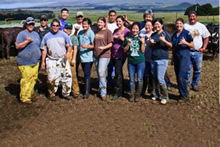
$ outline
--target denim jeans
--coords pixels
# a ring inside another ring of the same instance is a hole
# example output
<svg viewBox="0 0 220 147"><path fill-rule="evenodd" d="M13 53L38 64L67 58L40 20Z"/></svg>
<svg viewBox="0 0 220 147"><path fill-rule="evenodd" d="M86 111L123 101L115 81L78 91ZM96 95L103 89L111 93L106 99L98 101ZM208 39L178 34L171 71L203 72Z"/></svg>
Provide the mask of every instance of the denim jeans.
<svg viewBox="0 0 220 147"><path fill-rule="evenodd" d="M178 85L178 89L181 97L186 98L188 98L188 93L187 89L188 83L187 84L188 78L188 70L190 63L190 51L188 50L181 50L174 52L174 68L175 72Z"/></svg>
<svg viewBox="0 0 220 147"><path fill-rule="evenodd" d="M145 62L141 62L143 63L134 64L128 63L129 78L130 80L130 92L133 93L135 92L135 75L137 72L137 77L138 85L143 82L143 78L145 69Z"/></svg>
<svg viewBox="0 0 220 147"><path fill-rule="evenodd" d="M114 82L114 80L113 80L115 76L115 67L113 63L113 60L111 59L108 65L108 70L107 79L108 85L113 86Z"/></svg>
<svg viewBox="0 0 220 147"><path fill-rule="evenodd" d="M158 60L152 60L152 69L155 85L156 94L156 98L160 98L161 97L163 99L167 99L168 101L168 95L166 83L164 78L168 65L168 59L162 59Z"/></svg>
<svg viewBox="0 0 220 147"><path fill-rule="evenodd" d="M151 61L149 62L145 62L145 66L144 77L144 82L143 91L144 89L143 94L144 94L146 90L147 87L148 89L148 93L152 93L151 94L155 95L155 88L154 84L152 71L151 66Z"/></svg>
<svg viewBox="0 0 220 147"><path fill-rule="evenodd" d="M86 80L90 80L91 76L90 76L91 74L91 70L93 62L84 62L86 63L81 63L84 74L84 79Z"/></svg>
<svg viewBox="0 0 220 147"><path fill-rule="evenodd" d="M107 86L106 81L106 72L108 65L110 61L110 58L97 58L95 59L96 69L99 81L100 95L102 96L106 96L107 94L107 89L106 91Z"/></svg>
<svg viewBox="0 0 220 147"><path fill-rule="evenodd" d="M123 92L123 85L124 81L123 76L123 66L125 62L126 59L112 59L112 62L115 68L115 73L114 86L115 88L114 89L115 95L120 96L122 96Z"/></svg>
<svg viewBox="0 0 220 147"><path fill-rule="evenodd" d="M196 51L192 52L194 51L190 51L190 60L191 60L188 71L188 84L190 87L190 82L191 72L192 66L193 68L193 72L192 83L191 85L194 86L198 86L199 84L200 75L202 66L203 54L200 52Z"/></svg>

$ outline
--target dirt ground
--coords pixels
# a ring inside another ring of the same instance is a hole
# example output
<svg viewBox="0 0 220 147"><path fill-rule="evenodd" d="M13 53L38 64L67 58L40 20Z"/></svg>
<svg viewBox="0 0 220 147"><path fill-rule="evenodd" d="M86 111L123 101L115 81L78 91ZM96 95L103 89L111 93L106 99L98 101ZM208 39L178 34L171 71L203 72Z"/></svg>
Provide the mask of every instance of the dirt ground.
<svg viewBox="0 0 220 147"><path fill-rule="evenodd" d="M46 78L44 71L40 71L38 83L36 86L37 100L33 105L25 105L18 102L20 74L16 62L16 57L12 57L10 61L1 59L0 62L0 147L17 146L51 146L98 147L106 146L117 147L121 146L124 147L173 147L179 146L184 147L217 147L220 143L220 126L219 83L219 59L211 60L211 55L206 53L204 57L202 73L200 83L200 91L196 92L190 91L190 102L182 104L177 103L178 92L173 69L173 66L169 65L169 74L172 84L169 94L170 100L167 105L160 105L159 102L152 102L147 94L139 103L132 103L127 101L129 87L126 66L124 66L125 78L126 79L125 96L117 101L111 101L108 95L107 102L103 102L96 96L98 89L98 82L96 76L94 65L93 64L92 83L92 94L88 100L84 100L81 98L74 99L70 101L59 99L55 102L48 101L46 97L47 93ZM81 79L80 86L83 90Z"/></svg>

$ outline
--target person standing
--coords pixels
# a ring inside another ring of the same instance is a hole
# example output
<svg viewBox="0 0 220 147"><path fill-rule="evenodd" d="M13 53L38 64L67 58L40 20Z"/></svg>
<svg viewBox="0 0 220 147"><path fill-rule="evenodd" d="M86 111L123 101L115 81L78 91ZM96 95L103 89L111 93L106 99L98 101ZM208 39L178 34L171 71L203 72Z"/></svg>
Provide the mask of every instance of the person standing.
<svg viewBox="0 0 220 147"><path fill-rule="evenodd" d="M42 39L45 35L46 34L51 31L50 27L48 25L48 19L46 15L42 15L40 19L40 26L36 27L35 26L35 31L38 32L39 35L41 40L42 40Z"/></svg>
<svg viewBox="0 0 220 147"><path fill-rule="evenodd" d="M80 91L77 77L76 70L76 58L78 50L77 47L78 49L78 40L76 36L74 35L70 35L72 34L72 30L73 26L69 21L64 27L63 31L69 36L72 44L72 48L73 48L70 53L69 61L71 66L72 78L72 87L71 85L72 93L73 97L76 98L80 95Z"/></svg>
<svg viewBox="0 0 220 147"><path fill-rule="evenodd" d="M94 49L94 53L96 65L96 68L98 76L99 81L100 95L102 100L105 101L106 99L107 92L106 87L107 87L106 80L106 73L107 67L109 63L111 55L111 49L113 40L112 33L109 29L106 28L106 18L101 16L101 17L98 18L98 22L97 23L99 30L96 34L95 37L94 45L95 45Z"/></svg>
<svg viewBox="0 0 220 147"><path fill-rule="evenodd" d="M128 59L128 66L130 85L130 90L131 96L129 100L131 102L136 101L134 102L138 102L141 95L142 90L143 86L143 76L145 68L145 58L144 54L145 50L145 38L139 36L140 26L141 25L137 22L136 22L131 25L131 35L126 37L122 45L125 53L127 53ZM137 92L135 90L135 75L137 72L137 79L138 83Z"/></svg>
<svg viewBox="0 0 220 147"><path fill-rule="evenodd" d="M18 50L18 54L17 58L18 68L21 73L20 88L20 101L25 104L31 104L33 99L34 93L34 87L38 78L38 74L39 64L41 56L40 45L40 38L37 32L34 31L34 28L35 22L33 17L27 17L25 23L25 30L21 31L18 35L16 39L16 49Z"/></svg>
<svg viewBox="0 0 220 147"><path fill-rule="evenodd" d="M82 23L82 22L84 18L83 12L80 11L76 13L76 17L77 23L76 22L73 26L72 35L73 33L76 37L78 35L79 31L83 30Z"/></svg>
<svg viewBox="0 0 220 147"><path fill-rule="evenodd" d="M176 76L178 87L178 88L180 95L180 101L186 101L190 98L188 97L187 84L187 79L188 70L190 63L190 48L193 48L193 39L189 32L183 28L184 24L184 20L182 18L178 18L176 21L176 24L177 32L174 33L172 37L173 51L173 56L174 68Z"/></svg>
<svg viewBox="0 0 220 147"><path fill-rule="evenodd" d="M167 32L163 30L163 23L162 19L158 18L157 18L153 20L153 24L154 30L155 31L151 36L150 42L150 46L152 49L152 69L155 85L155 89L156 93L155 97L152 97L152 100L155 100L161 98L161 104L166 104L168 99L169 99L168 94L166 83L164 79L165 74L168 66L169 53L168 52L169 48L172 48L172 45L170 37Z"/></svg>
<svg viewBox="0 0 220 147"><path fill-rule="evenodd" d="M152 21L147 20L145 26L145 28L144 28L140 31L139 36L144 37L145 37L145 46L146 44L145 49L145 70L143 79L144 79L142 92L142 96L146 95L145 94L146 89L148 88L148 93L150 93L152 98L155 94L155 87L154 85L152 71L151 66L151 62L152 50L149 45L149 41L151 36L153 32L153 28Z"/></svg>
<svg viewBox="0 0 220 147"><path fill-rule="evenodd" d="M184 24L184 28L189 31L193 38L194 46L190 51L190 61L191 59L190 65L188 71L188 83L189 87L190 85L191 82L192 89L192 90L197 91L199 90L199 82L201 71L202 65L203 53L207 47L209 40L210 33L209 32L205 26L206 25L201 24L198 20L197 12L195 11L190 11L188 15L188 22ZM191 81L190 83L191 72L192 66L193 68L192 84Z"/></svg>
<svg viewBox="0 0 220 147"><path fill-rule="evenodd" d="M48 99L52 101L56 101L56 97L55 95L57 91L60 84L62 85L62 95L65 99L70 100L70 95L72 83L72 75L70 65L68 60L72 49L72 44L68 35L62 31L59 30L61 25L60 26L60 21L56 19L54 19L51 23L52 31L46 34L43 39L41 43L42 54L41 65L41 69L45 69L45 58L46 60L46 71L48 75L47 77L48 79L48 90L49 94Z"/></svg>
<svg viewBox="0 0 220 147"><path fill-rule="evenodd" d="M93 55L94 43L95 35L93 31L92 31L90 27L92 24L91 20L88 18L84 18L82 23L83 27L83 30L80 31L78 35L79 45L79 50L80 60L84 74L84 81L85 85L84 89L85 89L83 98L85 99L89 98L90 92L91 70L94 59L93 60Z"/></svg>
<svg viewBox="0 0 220 147"><path fill-rule="evenodd" d="M114 40L112 48L112 61L113 65L115 68L114 91L113 100L117 100L119 98L123 95L123 82L124 84L123 75L123 66L125 62L126 58L126 53L124 53L123 49L121 46L123 42L128 35L130 35L130 30L124 26L124 24L125 20L124 20L123 16L119 16L116 18L116 22L118 27L117 30L116 28L113 34L113 38Z"/></svg>
<svg viewBox="0 0 220 147"><path fill-rule="evenodd" d="M62 8L64 9L61 9L60 17L59 20L61 25L60 26L60 30L63 30L66 23L67 24L68 23L67 19L69 15L69 10L66 8Z"/></svg>

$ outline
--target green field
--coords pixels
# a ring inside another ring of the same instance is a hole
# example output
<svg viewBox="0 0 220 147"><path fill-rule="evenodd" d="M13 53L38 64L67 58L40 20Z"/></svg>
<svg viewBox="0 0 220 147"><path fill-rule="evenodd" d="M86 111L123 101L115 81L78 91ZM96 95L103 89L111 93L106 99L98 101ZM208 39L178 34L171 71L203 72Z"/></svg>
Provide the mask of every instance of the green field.
<svg viewBox="0 0 220 147"><path fill-rule="evenodd" d="M77 11L81 11L83 12L85 17L87 17L91 19L93 23L96 23L98 17L101 16L107 16L109 10L81 10L73 8L69 8L70 12L70 15L68 21L75 23L76 22L75 15ZM162 18L163 18L164 22L167 23L174 23L176 19L176 18L180 17L184 19L186 21L188 20L187 16L184 15L184 12L155 12L154 14L156 19L157 17ZM127 14L128 18L133 21L142 21L143 19L143 13L141 13L134 11L119 11L118 9L117 14L118 15L122 15ZM219 24L219 16L199 16L199 22L201 22L206 24L212 22ZM60 9L56 8L58 9L53 9L54 13L56 14L56 18L59 18ZM8 23L19 23L22 21L18 21L15 20L11 21ZM0 24L5 24L5 22L4 21L0 21ZM51 19L48 21L51 22ZM42 10L44 9L40 9L38 10Z"/></svg>

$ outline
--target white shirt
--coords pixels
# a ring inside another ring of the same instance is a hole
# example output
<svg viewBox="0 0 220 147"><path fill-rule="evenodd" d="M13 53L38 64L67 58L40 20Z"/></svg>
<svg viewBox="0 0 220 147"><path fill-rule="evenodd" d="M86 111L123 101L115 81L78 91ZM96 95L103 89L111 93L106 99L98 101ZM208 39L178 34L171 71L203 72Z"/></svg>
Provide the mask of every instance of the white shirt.
<svg viewBox="0 0 220 147"><path fill-rule="evenodd" d="M108 22L107 25L108 29L113 33L116 28L117 30L118 26L116 24L116 22L112 23Z"/></svg>
<svg viewBox="0 0 220 147"><path fill-rule="evenodd" d="M75 32L75 28L76 26L80 26L80 28L77 33L76 35L78 35L78 34L82 29L83 31L83 29L82 25L81 25L77 23L75 24L73 24L72 34L71 34L72 36Z"/></svg>
<svg viewBox="0 0 220 147"><path fill-rule="evenodd" d="M188 22L184 24L184 28L189 31L193 38L194 48L191 48L191 50L199 50L203 45L203 39L204 39L210 36L210 34L205 25L199 22L196 22L196 24L192 25Z"/></svg>

